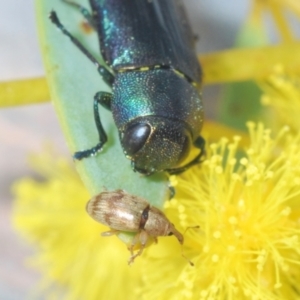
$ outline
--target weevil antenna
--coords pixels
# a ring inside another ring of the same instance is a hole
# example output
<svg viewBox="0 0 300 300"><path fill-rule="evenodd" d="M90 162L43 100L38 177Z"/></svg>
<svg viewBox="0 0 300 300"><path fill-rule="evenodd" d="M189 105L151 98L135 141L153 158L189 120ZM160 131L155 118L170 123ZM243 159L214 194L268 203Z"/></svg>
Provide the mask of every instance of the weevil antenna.
<svg viewBox="0 0 300 300"><path fill-rule="evenodd" d="M194 267L194 263L187 257L185 256L183 248L183 242L181 245L181 254L183 258L187 260L192 267ZM186 228L183 234L183 241L185 236L185 235L188 230L191 229L198 229L201 227L197 225L198 226L190 226Z"/></svg>

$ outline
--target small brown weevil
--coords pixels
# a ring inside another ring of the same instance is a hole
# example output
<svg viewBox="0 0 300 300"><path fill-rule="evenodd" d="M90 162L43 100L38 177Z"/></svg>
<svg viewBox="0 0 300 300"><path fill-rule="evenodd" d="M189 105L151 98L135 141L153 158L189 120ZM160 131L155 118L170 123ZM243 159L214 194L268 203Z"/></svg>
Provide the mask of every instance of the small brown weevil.
<svg viewBox="0 0 300 300"><path fill-rule="evenodd" d="M157 208L152 206L145 200L143 198L132 195L123 190L117 190L113 191L104 191L92 198L87 204L86 209L89 215L95 220L111 228L111 231L103 232L101 236L109 236L123 232L131 232L136 233L129 248L131 255L129 262L130 265L137 256L141 255L150 236L157 242L157 236L164 236L175 235L181 245L183 244L184 240L183 236L167 218L163 212ZM139 242L141 245L139 251L135 255L133 249ZM189 260L188 260L192 266L193 265Z"/></svg>

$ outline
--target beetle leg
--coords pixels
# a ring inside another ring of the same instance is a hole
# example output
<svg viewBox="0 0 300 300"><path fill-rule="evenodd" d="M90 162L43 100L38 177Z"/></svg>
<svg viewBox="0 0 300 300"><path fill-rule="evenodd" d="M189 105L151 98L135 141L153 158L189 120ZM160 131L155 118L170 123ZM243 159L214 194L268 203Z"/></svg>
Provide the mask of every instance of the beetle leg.
<svg viewBox="0 0 300 300"><path fill-rule="evenodd" d="M114 75L110 73L106 67L102 66L85 46L67 30L61 23L56 13L57 12L51 11L49 17L53 24L57 26L57 28L61 30L63 34L70 38L71 41L85 56L96 66L99 73L105 82L111 87L114 81Z"/></svg>
<svg viewBox="0 0 300 300"><path fill-rule="evenodd" d="M194 143L195 147L196 147L201 150L201 157L204 156L205 156L205 141L203 137L201 136L199 136L195 141Z"/></svg>
<svg viewBox="0 0 300 300"><path fill-rule="evenodd" d="M78 3L73 1L65 0L61 0L64 2L78 9L86 20L87 20L90 26L93 27L94 30L96 30L96 26L92 15L86 8L82 6Z"/></svg>
<svg viewBox="0 0 300 300"><path fill-rule="evenodd" d="M128 248L131 254L131 258L132 257L134 256L134 252L133 250L135 246L139 241L139 237L140 233L137 233L133 238L131 242L131 244Z"/></svg>
<svg viewBox="0 0 300 300"><path fill-rule="evenodd" d="M170 169L168 169L165 171L172 175L181 173L183 172L192 166L196 164L201 163L201 159L204 154L205 156L205 140L200 136L199 136L194 143L194 146L200 149L200 153L191 161L185 165L181 167Z"/></svg>
<svg viewBox="0 0 300 300"><path fill-rule="evenodd" d="M176 191L174 187L174 185L173 187L169 181L168 185L169 193L169 200L173 199L176 193Z"/></svg>
<svg viewBox="0 0 300 300"><path fill-rule="evenodd" d="M103 92L97 92L95 96L94 97L95 101L96 101L100 104L105 108L110 111L111 109L111 103L112 95L111 93Z"/></svg>
<svg viewBox="0 0 300 300"><path fill-rule="evenodd" d="M140 256L142 254L148 240L148 233L145 231L143 230L135 236L129 249L131 253L131 256L128 262L129 265L133 263L136 257ZM136 243L140 242L141 245L139 251L135 254L133 253L133 249L136 244Z"/></svg>
<svg viewBox="0 0 300 300"><path fill-rule="evenodd" d="M73 157L78 160L92 156L96 155L97 152L101 151L103 147L107 140L107 136L103 127L100 116L98 105L100 104L106 107L109 107L112 94L105 92L99 92L95 95L94 100L94 117L96 125L97 130L99 135L99 143L95 146L90 149L85 150L76 152L74 153Z"/></svg>
<svg viewBox="0 0 300 300"><path fill-rule="evenodd" d="M103 232L102 231L101 236L105 237L115 235L120 232L117 230L115 230L111 229L113 230Z"/></svg>

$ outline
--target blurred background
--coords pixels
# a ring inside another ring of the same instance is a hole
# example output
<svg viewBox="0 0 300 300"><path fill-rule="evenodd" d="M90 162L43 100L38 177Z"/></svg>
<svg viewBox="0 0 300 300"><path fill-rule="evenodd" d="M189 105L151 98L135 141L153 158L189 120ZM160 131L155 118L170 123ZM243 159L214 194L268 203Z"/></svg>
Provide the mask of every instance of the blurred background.
<svg viewBox="0 0 300 300"><path fill-rule="evenodd" d="M0 109L0 300L6 300L25 299L34 285L38 282L40 275L32 269L26 267L26 259L34 253L34 249L30 248L14 230L11 219L13 196L11 192L11 186L13 182L24 176L35 176L27 163L27 158L30 153L40 152L46 143L50 142L57 151L63 155L70 156L63 137L53 108L50 103ZM30 0L0 0L0 81L43 76L44 72L37 38L37 31L35 25L34 1ZM221 50L232 47L239 29L246 17L252 1L248 0L237 1L233 0L222 1L216 0L184 0L195 33L199 38L197 46L198 53L203 53ZM219 88L215 86L204 87L204 100L206 111L206 116L212 117L217 103ZM54 10L56 3L60 5L59 0L54 0L53 5Z"/></svg>

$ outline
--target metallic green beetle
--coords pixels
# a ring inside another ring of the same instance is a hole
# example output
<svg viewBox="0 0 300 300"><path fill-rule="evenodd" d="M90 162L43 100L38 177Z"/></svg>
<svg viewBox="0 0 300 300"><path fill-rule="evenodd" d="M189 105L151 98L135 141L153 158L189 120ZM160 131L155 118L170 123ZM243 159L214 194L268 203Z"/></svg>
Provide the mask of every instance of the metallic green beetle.
<svg viewBox="0 0 300 300"><path fill-rule="evenodd" d="M99 135L99 143L93 148L75 153L73 158L80 159L94 155L102 149L107 140L106 134L102 124L99 112L99 104L112 111L114 120L119 132L120 141L125 155L130 160L134 170L147 175L157 172L164 171L174 174L182 172L193 165L199 163L204 151L204 139L199 135L203 122L203 105L198 90L201 80L201 69L194 48L194 36L192 32L181 1L177 0L90 0L92 14L75 2L63 1L77 7L98 33L101 52L104 59L110 70L98 63L88 50L74 37L70 34L60 22L55 12L51 12L50 19L97 67L100 74L108 85L112 87L112 93L99 92L95 95L94 102L95 121ZM191 161L183 165L182 163L193 145L200 149L199 154Z"/></svg>

